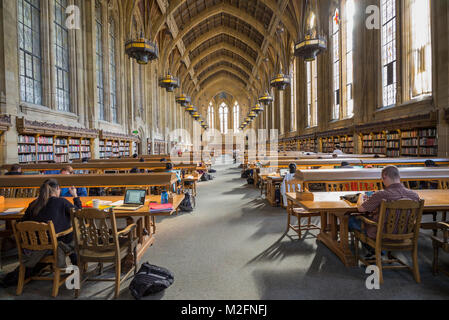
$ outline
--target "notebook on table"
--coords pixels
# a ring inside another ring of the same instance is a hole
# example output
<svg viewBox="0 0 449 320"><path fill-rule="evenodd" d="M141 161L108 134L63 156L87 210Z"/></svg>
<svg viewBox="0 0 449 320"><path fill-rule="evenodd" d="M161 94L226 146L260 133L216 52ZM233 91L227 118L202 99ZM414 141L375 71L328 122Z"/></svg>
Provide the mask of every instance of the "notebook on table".
<svg viewBox="0 0 449 320"><path fill-rule="evenodd" d="M149 209L150 207L150 213L158 213L169 212L173 211L173 204L171 203L161 204L155 203L151 203Z"/></svg>
<svg viewBox="0 0 449 320"><path fill-rule="evenodd" d="M145 203L146 191L145 189L127 189L126 192L123 205L115 207L114 206L114 210L119 210L134 211L138 210L143 207Z"/></svg>

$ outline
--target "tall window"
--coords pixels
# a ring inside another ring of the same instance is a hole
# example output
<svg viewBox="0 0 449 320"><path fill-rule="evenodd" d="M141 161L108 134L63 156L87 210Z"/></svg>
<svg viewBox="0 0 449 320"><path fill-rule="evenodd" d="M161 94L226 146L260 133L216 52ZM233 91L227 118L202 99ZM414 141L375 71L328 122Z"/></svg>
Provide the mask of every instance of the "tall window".
<svg viewBox="0 0 449 320"><path fill-rule="evenodd" d="M291 97L290 110L291 118L290 116L291 122L290 127L292 132L297 130L296 122L297 118L296 113L297 95L296 66L296 59L294 59L291 65L290 72L291 78L292 80L290 88L291 92Z"/></svg>
<svg viewBox="0 0 449 320"><path fill-rule="evenodd" d="M214 118L215 120L214 113L214 108L212 104L213 103L211 103L208 108L208 124L210 129L214 129Z"/></svg>
<svg viewBox="0 0 449 320"><path fill-rule="evenodd" d="M353 38L354 20L355 8L354 4L354 0L346 0L345 14L346 28L346 42L345 40L346 48L346 106L344 114L344 117L349 118L353 117Z"/></svg>
<svg viewBox="0 0 449 320"><path fill-rule="evenodd" d="M96 2L96 19L95 17L96 25L96 66L97 88L97 105L100 115L100 120L105 120L104 94L103 64L103 47L102 42L103 38L102 35L103 35L102 31L103 27L102 22L102 10L100 2Z"/></svg>
<svg viewBox="0 0 449 320"><path fill-rule="evenodd" d="M382 0L381 5L382 27L381 37L382 53L382 86L383 106L388 106L396 104L397 89L396 64L397 59L396 52L396 0Z"/></svg>
<svg viewBox="0 0 449 320"><path fill-rule="evenodd" d="M41 66L42 64L40 38L40 1L18 0L18 15L19 63L20 69L19 73L20 83L20 96L22 101L37 104L42 104L42 85Z"/></svg>
<svg viewBox="0 0 449 320"><path fill-rule="evenodd" d="M333 106L332 119L340 119L340 18L339 11L337 8L332 19L332 46L333 78Z"/></svg>
<svg viewBox="0 0 449 320"><path fill-rule="evenodd" d="M234 132L237 132L239 128L239 123L240 113L239 106L238 102L235 102L235 104L233 108L233 116L234 128Z"/></svg>
<svg viewBox="0 0 449 320"><path fill-rule="evenodd" d="M432 68L431 51L431 35L430 4L430 0L408 0L409 8L409 24L411 32L410 33L410 46L408 56L410 74L409 78L410 82L410 98L415 98L424 95L431 94L432 89L431 66Z"/></svg>
<svg viewBox="0 0 449 320"><path fill-rule="evenodd" d="M223 102L220 106L219 110L220 124L220 130L222 134L227 134L228 132L228 114L229 110L226 104L224 103Z"/></svg>
<svg viewBox="0 0 449 320"><path fill-rule="evenodd" d="M115 36L115 23L112 19L109 22L109 53L110 71L109 69L110 75L110 105L112 117L112 121L116 123L118 122L117 109L117 94L116 71L116 58L115 49L116 45Z"/></svg>
<svg viewBox="0 0 449 320"><path fill-rule="evenodd" d="M55 19L54 24L55 30L54 35L55 53L56 61L55 59L56 101L57 109L63 111L70 111L71 108L70 103L70 98L69 59L70 57L68 49L68 30L65 25L66 15L67 0L54 0L55 10Z"/></svg>
<svg viewBox="0 0 449 320"><path fill-rule="evenodd" d="M308 111L307 126L312 127L317 126L318 122L318 106L317 101L318 103L317 97L318 99L317 90L317 60L306 63L307 75L307 113Z"/></svg>

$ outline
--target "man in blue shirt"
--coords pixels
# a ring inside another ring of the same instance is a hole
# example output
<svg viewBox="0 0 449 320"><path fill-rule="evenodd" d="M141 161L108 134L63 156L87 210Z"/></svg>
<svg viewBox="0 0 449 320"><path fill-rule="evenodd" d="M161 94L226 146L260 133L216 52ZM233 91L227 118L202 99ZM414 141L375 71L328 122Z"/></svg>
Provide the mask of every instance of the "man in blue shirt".
<svg viewBox="0 0 449 320"><path fill-rule="evenodd" d="M83 187L76 189L78 197L86 197L88 196L87 189ZM68 166L61 169L60 174L64 174L68 175L73 174L73 168L70 166ZM61 193L60 197L71 197L70 189L68 188L61 188Z"/></svg>

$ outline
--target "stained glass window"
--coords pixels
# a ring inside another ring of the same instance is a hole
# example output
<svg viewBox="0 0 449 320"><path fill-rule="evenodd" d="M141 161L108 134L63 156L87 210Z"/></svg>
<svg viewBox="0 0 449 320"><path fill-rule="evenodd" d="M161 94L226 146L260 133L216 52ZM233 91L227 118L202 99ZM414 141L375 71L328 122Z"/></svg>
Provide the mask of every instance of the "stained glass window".
<svg viewBox="0 0 449 320"><path fill-rule="evenodd" d="M411 32L411 46L409 54L409 60L411 64L411 72L410 76L411 86L411 98L415 98L424 95L431 94L432 88L432 71L431 32L430 9L430 0L410 0L409 5L410 7L409 12Z"/></svg>
<svg viewBox="0 0 449 320"><path fill-rule="evenodd" d="M222 103L220 106L219 112L220 122L220 130L222 134L227 134L228 132L228 114L229 110L226 104Z"/></svg>
<svg viewBox="0 0 449 320"><path fill-rule="evenodd" d="M96 13L95 11L96 16L95 20L96 24L96 66L97 88L97 104L100 116L100 120L105 120L104 93L103 65L103 46L102 42L103 38L103 34L102 29L103 29L102 18L102 10L101 5L97 0L96 5Z"/></svg>
<svg viewBox="0 0 449 320"><path fill-rule="evenodd" d="M116 48L115 23L112 19L109 22L109 53L110 71L109 69L110 75L110 105L112 117L112 122L116 123L118 122L117 107L117 93L116 70L116 54L115 46Z"/></svg>
<svg viewBox="0 0 449 320"><path fill-rule="evenodd" d="M346 0L346 10L345 14L346 20L346 62L346 100L345 117L350 118L353 116L353 38L354 20L355 8L354 4L354 0Z"/></svg>
<svg viewBox="0 0 449 320"><path fill-rule="evenodd" d="M238 102L235 102L233 113L234 127L234 132L237 132L239 128L239 120L240 112L239 114L240 108Z"/></svg>
<svg viewBox="0 0 449 320"><path fill-rule="evenodd" d="M333 78L333 106L332 119L340 119L340 57L340 18L339 11L337 8L335 12L332 19L332 46Z"/></svg>
<svg viewBox="0 0 449 320"><path fill-rule="evenodd" d="M211 103L208 108L208 122L209 122L208 124L210 129L214 129L214 109L212 103Z"/></svg>
<svg viewBox="0 0 449 320"><path fill-rule="evenodd" d="M311 127L317 126L317 119L318 115L317 112L318 108L317 101L317 61L306 62L307 76L307 109L308 113L307 124L310 128Z"/></svg>
<svg viewBox="0 0 449 320"><path fill-rule="evenodd" d="M32 0L18 0L18 34L19 60L20 96L21 100L27 102L37 104L42 104L42 85L41 66L42 64L40 38L40 1Z"/></svg>
<svg viewBox="0 0 449 320"><path fill-rule="evenodd" d="M382 56L382 86L383 106L388 106L396 104L397 89L396 64L397 59L396 54L396 0L381 0L381 7L382 30L381 34Z"/></svg>
<svg viewBox="0 0 449 320"><path fill-rule="evenodd" d="M70 102L70 83L69 74L70 70L69 61L70 57L68 43L68 30L65 25L66 15L67 0L54 0L55 10L55 17L54 24L55 30L54 34L55 54L55 68L56 76L55 74L56 84L56 101L57 109L63 111L70 111L71 107Z"/></svg>

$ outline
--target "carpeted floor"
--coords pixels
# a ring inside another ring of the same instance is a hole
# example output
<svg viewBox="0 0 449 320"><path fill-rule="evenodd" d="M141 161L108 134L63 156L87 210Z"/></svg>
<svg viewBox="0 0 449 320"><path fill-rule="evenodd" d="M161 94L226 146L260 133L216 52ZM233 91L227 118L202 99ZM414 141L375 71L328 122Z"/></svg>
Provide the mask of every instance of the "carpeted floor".
<svg viewBox="0 0 449 320"><path fill-rule="evenodd" d="M449 278L442 275L434 277L431 272L432 246L427 234L423 234L420 239L419 256L422 284L417 284L408 270L388 270L383 273L385 281L380 290L368 290L365 285L367 275L362 267L346 268L329 249L315 239L312 234L308 234L305 240L298 240L294 233L284 234L286 227L286 213L284 209L270 207L260 196L259 189L246 185L235 165L214 165L217 172L213 181L200 183L196 209L192 213L158 219L155 243L147 252L143 260L170 269L175 275L175 283L164 292L146 299L229 299L237 300L256 299L444 299L449 299ZM51 284L35 281L25 286L24 294L20 297L15 296L15 288L0 289L0 299L50 299ZM82 290L81 299L106 299L112 296L113 287L112 283L87 283ZM58 299L73 299L72 292L62 287ZM127 287L129 280L123 286L120 299L133 299ZM449 256L442 254L443 263L448 268ZM16 266L11 264L4 268L3 273L12 269Z"/></svg>

